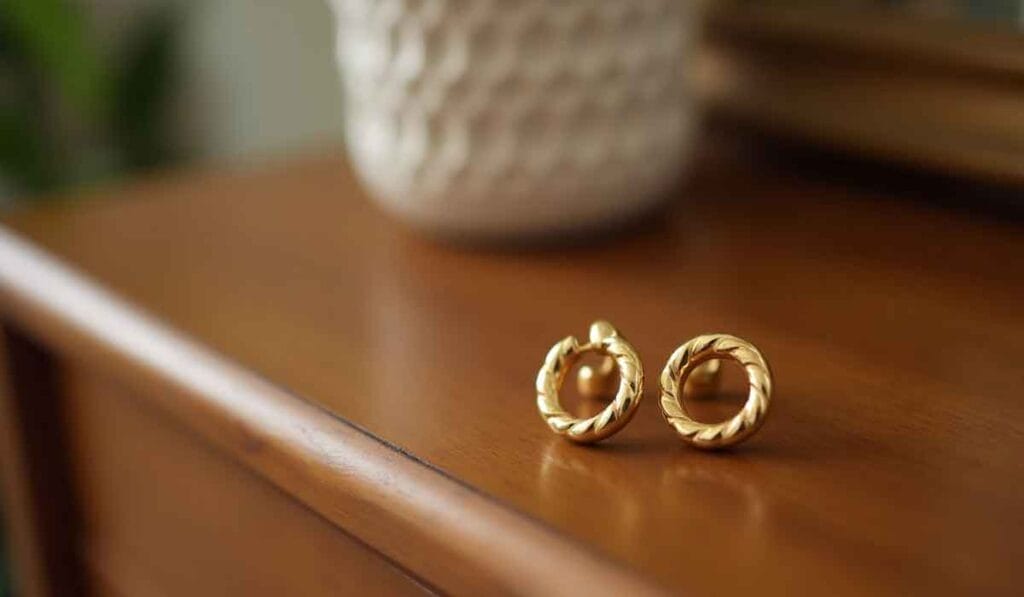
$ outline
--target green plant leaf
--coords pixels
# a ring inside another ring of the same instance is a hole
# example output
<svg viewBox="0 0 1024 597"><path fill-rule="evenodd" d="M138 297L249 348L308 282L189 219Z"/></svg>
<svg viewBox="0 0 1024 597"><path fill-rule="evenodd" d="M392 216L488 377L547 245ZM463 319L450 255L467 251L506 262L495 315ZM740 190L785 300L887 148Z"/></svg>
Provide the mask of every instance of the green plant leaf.
<svg viewBox="0 0 1024 597"><path fill-rule="evenodd" d="M42 79L36 72L22 47L14 42L9 21L0 13L0 175L5 185L11 186L16 193L34 193L49 190L58 183L56 168L57 154L49 145L49 132L46 127L46 113L40 107L43 102Z"/></svg>
<svg viewBox="0 0 1024 597"><path fill-rule="evenodd" d="M0 175L22 192L36 193L48 190L56 186L60 179L54 169L42 135L33 126L33 120L30 114L13 106L0 106Z"/></svg>
<svg viewBox="0 0 1024 597"><path fill-rule="evenodd" d="M132 168L150 167L168 161L174 155L170 141L167 120L176 83L179 15L174 6L162 5L145 14L131 33L124 47L124 59L114 78L112 90L112 112L110 120L116 143L120 148L125 166Z"/></svg>
<svg viewBox="0 0 1024 597"><path fill-rule="evenodd" d="M89 39L87 19L78 5L65 0L5 0L4 10L10 31L29 58L48 76L52 78L65 100L84 117L90 118L99 114L105 101L106 87L106 75L98 49Z"/></svg>

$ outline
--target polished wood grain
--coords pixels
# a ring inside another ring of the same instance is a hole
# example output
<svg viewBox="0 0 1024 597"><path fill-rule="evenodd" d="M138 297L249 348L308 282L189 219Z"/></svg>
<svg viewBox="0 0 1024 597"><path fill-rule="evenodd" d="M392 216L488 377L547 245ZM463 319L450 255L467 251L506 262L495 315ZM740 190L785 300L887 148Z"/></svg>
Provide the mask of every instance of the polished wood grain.
<svg viewBox="0 0 1024 597"><path fill-rule="evenodd" d="M73 365L64 372L67 399L63 415L68 422L83 519L88 521L77 544L93 577L92 586L116 596L200 595L221 596L339 595L339 587L358 587L360 595L422 595L429 591L378 554L257 477L164 418L124 388L94 372Z"/></svg>
<svg viewBox="0 0 1024 597"><path fill-rule="evenodd" d="M55 347L144 386L178 392L146 399L402 566L454 590L470 588L477 577L515 591L541 587L516 583L480 551L487 537L499 551L535 554L514 564L543 580L554 576L550 555L582 584L590 571L607 570L616 583L632 578L699 593L828 591L839 594L949 592L1013 593L1024 580L1018 563L1024 555L1024 403L1018 397L1024 378L1018 355L1024 354L1024 233L1019 226L948 211L739 161L706 164L666 212L601 243L543 250L475 249L433 243L396 225L369 206L340 157L329 156L245 174L208 174L95 192L77 203L10 216L8 226L159 319L162 327L101 317L60 296L83 290L74 280L48 278L49 264L8 238L0 269L4 308ZM760 435L730 454L698 453L679 444L658 414L654 379L636 418L623 432L598 447L573 446L551 435L535 411L532 383L547 347L568 333L582 334L595 316L610 319L632 340L650 371L657 371L675 346L700 332L725 331L753 341L769 357L776 377L773 411ZM467 500L460 523L441 515L435 545L418 522L440 499ZM388 474L350 478L346 462L366 457ZM213 356L159 335L165 325L212 349ZM332 500L355 500L372 504L356 514L331 510ZM438 562L468 564L461 576Z"/></svg>

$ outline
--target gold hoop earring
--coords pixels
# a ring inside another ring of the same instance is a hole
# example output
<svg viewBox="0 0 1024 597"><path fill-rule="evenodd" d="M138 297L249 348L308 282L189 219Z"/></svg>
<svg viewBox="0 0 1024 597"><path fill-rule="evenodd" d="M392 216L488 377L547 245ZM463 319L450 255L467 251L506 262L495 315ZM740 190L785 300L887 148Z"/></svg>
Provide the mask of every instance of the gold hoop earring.
<svg viewBox="0 0 1024 597"><path fill-rule="evenodd" d="M753 435L763 423L770 405L772 386L772 376L766 360L752 343L728 334L711 334L696 337L677 348L668 361L661 375L662 394L660 403L664 417L686 443L701 449L716 449L738 444ZM727 358L739 362L746 371L749 385L748 399L740 412L727 421L710 424L697 421L688 414L680 399L680 388L694 371L707 361Z"/></svg>
<svg viewBox="0 0 1024 597"><path fill-rule="evenodd" d="M568 336L554 345L547 354L536 381L537 405L539 412L552 431L578 443L592 443L613 435L631 419L642 397L643 385L643 370L635 348L607 321L595 321L589 328L589 343L582 344L573 336ZM584 395L597 396L610 389L611 374L616 366L619 374L618 388L613 400L598 414L589 418L577 418L566 411L560 403L559 392L569 371L582 355L589 351L594 351L607 357L606 362L597 368L582 367L578 379L578 386Z"/></svg>

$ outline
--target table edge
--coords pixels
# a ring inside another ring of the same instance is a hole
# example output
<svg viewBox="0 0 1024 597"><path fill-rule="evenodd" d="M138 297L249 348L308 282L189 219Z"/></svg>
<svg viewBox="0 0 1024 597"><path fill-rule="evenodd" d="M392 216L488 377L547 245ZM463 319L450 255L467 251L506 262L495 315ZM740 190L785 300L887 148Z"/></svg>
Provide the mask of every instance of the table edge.
<svg viewBox="0 0 1024 597"><path fill-rule="evenodd" d="M178 333L100 287L0 225L0 313L60 353L112 374L133 391L133 397L151 404L333 524L356 537L434 587L446 592L493 591L546 594L578 592L583 586L594 595L659 594L663 589L626 566L465 484L370 433L277 386Z"/></svg>

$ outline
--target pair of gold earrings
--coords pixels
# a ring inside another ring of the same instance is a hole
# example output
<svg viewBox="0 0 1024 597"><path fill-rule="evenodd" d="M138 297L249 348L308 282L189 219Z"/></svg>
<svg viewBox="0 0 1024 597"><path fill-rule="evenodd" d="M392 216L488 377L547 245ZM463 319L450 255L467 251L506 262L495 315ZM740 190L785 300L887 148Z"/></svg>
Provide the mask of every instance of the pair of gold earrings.
<svg viewBox="0 0 1024 597"><path fill-rule="evenodd" d="M772 380L768 362L753 345L742 339L726 334L710 334L696 337L679 346L670 357L661 375L661 410L666 420L684 442L701 449L716 449L740 443L756 432L765 419L770 403ZM578 443L592 443L613 435L629 422L642 399L644 376L640 359L631 344L607 321L596 321L590 326L588 343L582 344L572 335L555 344L548 353L537 377L537 405L541 415L554 432ZM691 418L681 401L681 389L689 381L691 386L706 390L717 385L720 359L733 359L742 365L748 378L749 392L745 405L733 418L720 423L703 423ZM619 382L614 399L598 414L589 418L577 418L565 410L560 403L559 392L568 373L583 354L589 351L604 355L606 359L599 368L581 367L577 381L581 393L590 397L611 395L614 368L618 368Z"/></svg>

